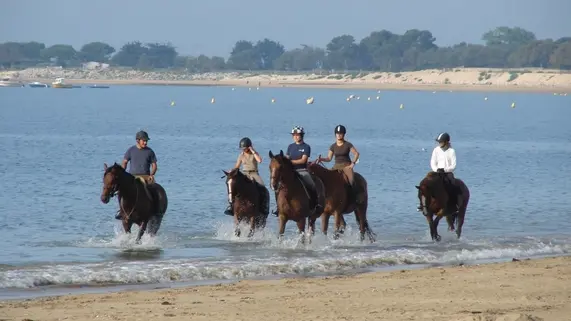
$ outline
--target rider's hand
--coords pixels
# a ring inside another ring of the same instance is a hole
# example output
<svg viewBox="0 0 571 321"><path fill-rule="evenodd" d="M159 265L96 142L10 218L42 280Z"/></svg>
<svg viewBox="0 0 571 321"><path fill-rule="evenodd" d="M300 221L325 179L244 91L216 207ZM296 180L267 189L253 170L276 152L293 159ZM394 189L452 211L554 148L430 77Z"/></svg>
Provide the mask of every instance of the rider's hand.
<svg viewBox="0 0 571 321"><path fill-rule="evenodd" d="M355 164L353 163L351 163L348 167L352 169L353 169Z"/></svg>
<svg viewBox="0 0 571 321"><path fill-rule="evenodd" d="M151 183L154 183L155 182L154 175L149 175L149 179L147 180Z"/></svg>

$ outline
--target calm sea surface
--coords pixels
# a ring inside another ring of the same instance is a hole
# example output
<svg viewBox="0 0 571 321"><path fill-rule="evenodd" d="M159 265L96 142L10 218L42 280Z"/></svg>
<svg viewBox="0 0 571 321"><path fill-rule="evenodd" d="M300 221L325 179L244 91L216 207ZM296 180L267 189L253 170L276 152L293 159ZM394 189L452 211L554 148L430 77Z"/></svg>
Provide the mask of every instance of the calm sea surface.
<svg viewBox="0 0 571 321"><path fill-rule="evenodd" d="M172 285L247 278L334 274L391 267L479 262L537 256L567 255L571 249L571 97L547 94L431 92L316 89L201 87L156 87L116 86L103 90L84 88L66 90L35 88L0 88L0 299L94 285ZM311 245L298 245L293 221L286 228L287 237L283 243L276 242L277 219L270 214L268 227L250 240L233 237L232 218L223 214L227 197L221 170L231 168L237 157L239 139L248 135L262 156L261 175L268 185L268 150L278 153L292 141L289 132L294 124L306 128L306 142L312 146L312 158L325 153L334 139L333 128L340 123L348 127L347 138L361 151L361 160L356 169L369 181L369 222L379 239L373 244L359 242L354 215L346 216L350 230L338 241L317 233ZM168 192L169 207L157 238L144 238L142 245L134 245L134 235L125 235L114 217L118 206L115 198L107 205L100 203L103 163L120 162L126 149L134 143L134 134L142 128L148 131L158 159L157 179ZM456 176L463 179L472 191L462 239L458 240L442 223L439 230L443 240L437 244L430 240L425 219L417 211L416 185L427 171L435 136L442 131L450 132L458 158ZM315 96L314 105L306 105L305 98ZM345 101L350 94L359 96L360 100Z"/></svg>

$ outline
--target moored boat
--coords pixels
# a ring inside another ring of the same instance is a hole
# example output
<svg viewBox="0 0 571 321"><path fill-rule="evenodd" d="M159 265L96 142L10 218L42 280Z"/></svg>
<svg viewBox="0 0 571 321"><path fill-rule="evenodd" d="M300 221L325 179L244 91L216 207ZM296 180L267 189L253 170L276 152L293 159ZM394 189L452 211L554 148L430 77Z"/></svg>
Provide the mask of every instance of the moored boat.
<svg viewBox="0 0 571 321"><path fill-rule="evenodd" d="M23 87L24 85L24 84L18 81L13 80L12 81L10 77L2 77L4 78L0 79L0 87Z"/></svg>
<svg viewBox="0 0 571 321"><path fill-rule="evenodd" d="M52 83L52 87L55 88L73 88L73 85L64 82L64 78L56 78L56 80Z"/></svg>
<svg viewBox="0 0 571 321"><path fill-rule="evenodd" d="M28 86L32 88L48 88L49 86L49 85L44 83L38 82L31 82L33 83L29 83Z"/></svg>

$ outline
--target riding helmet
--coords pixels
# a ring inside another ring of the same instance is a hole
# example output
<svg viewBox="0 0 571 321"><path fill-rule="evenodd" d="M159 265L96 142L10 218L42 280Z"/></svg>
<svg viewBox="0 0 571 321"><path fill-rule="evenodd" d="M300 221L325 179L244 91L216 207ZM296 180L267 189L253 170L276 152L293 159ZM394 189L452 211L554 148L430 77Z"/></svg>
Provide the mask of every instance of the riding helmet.
<svg viewBox="0 0 571 321"><path fill-rule="evenodd" d="M450 135L448 133L444 132L440 134L439 134L435 140L439 142L449 142L450 140Z"/></svg>
<svg viewBox="0 0 571 321"><path fill-rule="evenodd" d="M252 146L252 141L247 137L245 137L241 139L239 145L240 148L247 148Z"/></svg>
<svg viewBox="0 0 571 321"><path fill-rule="evenodd" d="M292 134L297 134L304 135L305 133L304 128L299 126L294 126L292 129L291 134L294 135Z"/></svg>
<svg viewBox="0 0 571 321"><path fill-rule="evenodd" d="M147 132L145 131L139 131L136 135L136 140L143 140L147 141L150 140L150 139Z"/></svg>
<svg viewBox="0 0 571 321"><path fill-rule="evenodd" d="M335 128L334 133L336 134L340 133L341 134L346 134L346 130L345 126L341 125L337 125Z"/></svg>

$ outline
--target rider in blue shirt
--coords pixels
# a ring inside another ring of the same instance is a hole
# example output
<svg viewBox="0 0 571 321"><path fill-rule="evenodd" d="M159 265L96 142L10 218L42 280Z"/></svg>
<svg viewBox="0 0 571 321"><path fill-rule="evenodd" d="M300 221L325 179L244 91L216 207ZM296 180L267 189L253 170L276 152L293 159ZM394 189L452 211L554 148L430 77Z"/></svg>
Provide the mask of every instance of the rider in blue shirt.
<svg viewBox="0 0 571 321"><path fill-rule="evenodd" d="M305 132L303 127L296 126L292 128L291 134L294 142L289 145L285 156L292 162L294 168L300 176L306 188L308 188L315 205L315 211L320 213L323 211L323 207L319 201L314 181L307 169L307 163L311 154L311 146L304 142L304 138ZM276 206L276 210L272 212L276 216L279 214Z"/></svg>

